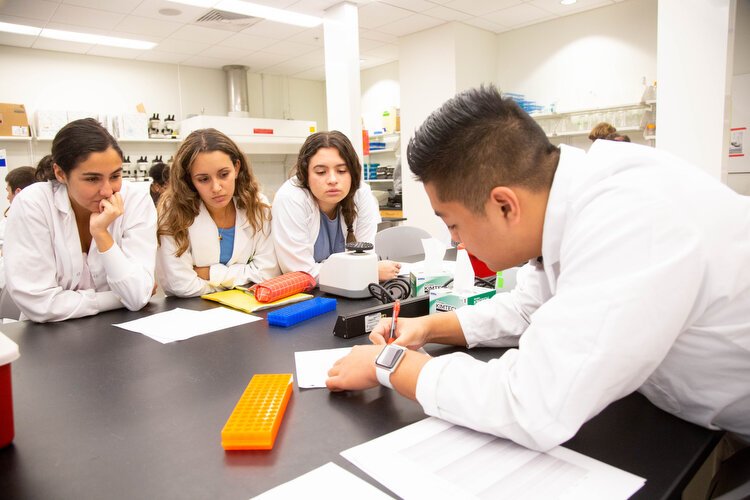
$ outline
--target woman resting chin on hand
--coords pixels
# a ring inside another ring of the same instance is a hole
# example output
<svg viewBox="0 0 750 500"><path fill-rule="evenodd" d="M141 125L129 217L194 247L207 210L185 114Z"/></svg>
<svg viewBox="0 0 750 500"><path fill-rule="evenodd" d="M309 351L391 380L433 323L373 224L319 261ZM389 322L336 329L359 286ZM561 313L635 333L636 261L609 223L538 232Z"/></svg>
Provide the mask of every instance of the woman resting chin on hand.
<svg viewBox="0 0 750 500"><path fill-rule="evenodd" d="M16 196L8 221L8 233L14 236L5 242L8 290L24 317L38 322L57 321L90 315L123 306L131 310L139 310L150 300L154 286L156 212L146 190L139 189L122 180L123 153L115 140L95 119L75 120L61 129L53 140L51 165L40 163L36 173L37 179L47 181L34 183Z"/></svg>

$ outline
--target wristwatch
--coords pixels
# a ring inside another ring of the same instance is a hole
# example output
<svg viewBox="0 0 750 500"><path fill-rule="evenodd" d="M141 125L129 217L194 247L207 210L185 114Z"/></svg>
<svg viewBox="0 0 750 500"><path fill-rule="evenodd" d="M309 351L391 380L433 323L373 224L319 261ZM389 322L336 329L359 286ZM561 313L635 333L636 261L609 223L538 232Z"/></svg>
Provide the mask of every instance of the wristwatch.
<svg viewBox="0 0 750 500"><path fill-rule="evenodd" d="M380 384L389 388L393 389L390 379L391 373L396 370L403 358L407 349L405 347L393 344L387 344L375 360L377 378Z"/></svg>

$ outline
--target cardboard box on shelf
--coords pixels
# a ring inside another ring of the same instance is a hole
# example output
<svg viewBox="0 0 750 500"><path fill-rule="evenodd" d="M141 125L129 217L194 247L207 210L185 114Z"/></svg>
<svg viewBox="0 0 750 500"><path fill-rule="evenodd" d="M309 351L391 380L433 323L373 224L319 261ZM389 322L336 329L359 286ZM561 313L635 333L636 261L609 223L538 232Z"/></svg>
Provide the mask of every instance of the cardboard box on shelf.
<svg viewBox="0 0 750 500"><path fill-rule="evenodd" d="M0 103L0 136L26 137L30 137L30 131L29 124L25 108L23 104Z"/></svg>

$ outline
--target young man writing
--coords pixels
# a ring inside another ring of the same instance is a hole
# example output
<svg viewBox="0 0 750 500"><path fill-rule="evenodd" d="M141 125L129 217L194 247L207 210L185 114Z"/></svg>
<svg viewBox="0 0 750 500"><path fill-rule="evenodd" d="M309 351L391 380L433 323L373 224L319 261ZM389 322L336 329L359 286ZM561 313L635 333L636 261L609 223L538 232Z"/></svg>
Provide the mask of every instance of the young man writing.
<svg viewBox="0 0 750 500"><path fill-rule="evenodd" d="M486 302L449 313L398 321L395 344L384 347L390 320L383 320L369 337L375 345L357 347L330 370L327 385L332 390L357 390L390 383L398 392L419 402L427 413L470 428L507 438L533 449L546 450L570 439L584 423L612 402L638 390L660 408L702 426L727 430L750 442L750 280L750 199L736 194L695 167L649 147L598 140L589 151L551 145L541 128L511 100L503 99L493 86L460 93L431 115L416 132L408 147L408 163L413 173L423 182L434 211L448 225L453 240L463 242L469 251L494 269L505 269L529 260L519 274L517 289ZM461 353L432 358L414 350L429 342L474 346L519 346L486 364Z"/></svg>

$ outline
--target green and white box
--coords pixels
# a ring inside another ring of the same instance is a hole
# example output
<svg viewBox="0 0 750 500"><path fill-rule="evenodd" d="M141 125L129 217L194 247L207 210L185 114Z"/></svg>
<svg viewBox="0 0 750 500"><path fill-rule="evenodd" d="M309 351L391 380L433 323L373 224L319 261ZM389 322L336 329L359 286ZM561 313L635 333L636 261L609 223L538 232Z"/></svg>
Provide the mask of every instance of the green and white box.
<svg viewBox="0 0 750 500"><path fill-rule="evenodd" d="M445 272L441 272L438 274L430 274L423 272L412 273L410 275L410 283L412 291L412 296L416 297L429 294L431 290L444 287L453 277L450 273Z"/></svg>
<svg viewBox="0 0 750 500"><path fill-rule="evenodd" d="M451 289L445 288L441 288L430 290L429 295L429 313L452 311L461 307L469 305L473 305L491 298L495 295L497 290L479 287L475 287L467 293L457 294Z"/></svg>

